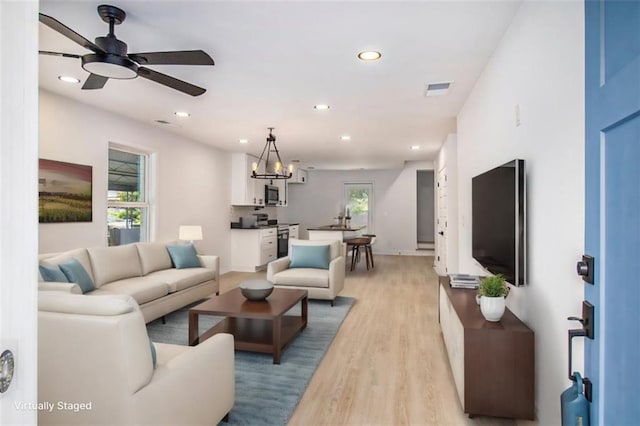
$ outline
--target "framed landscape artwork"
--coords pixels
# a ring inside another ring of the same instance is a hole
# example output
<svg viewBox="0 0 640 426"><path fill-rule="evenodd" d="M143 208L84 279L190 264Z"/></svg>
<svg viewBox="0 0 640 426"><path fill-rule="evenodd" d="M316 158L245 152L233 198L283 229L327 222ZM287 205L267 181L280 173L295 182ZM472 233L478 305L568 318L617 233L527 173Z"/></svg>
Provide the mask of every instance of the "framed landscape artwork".
<svg viewBox="0 0 640 426"><path fill-rule="evenodd" d="M89 166L44 159L39 159L39 223L79 222L92 222L92 167Z"/></svg>

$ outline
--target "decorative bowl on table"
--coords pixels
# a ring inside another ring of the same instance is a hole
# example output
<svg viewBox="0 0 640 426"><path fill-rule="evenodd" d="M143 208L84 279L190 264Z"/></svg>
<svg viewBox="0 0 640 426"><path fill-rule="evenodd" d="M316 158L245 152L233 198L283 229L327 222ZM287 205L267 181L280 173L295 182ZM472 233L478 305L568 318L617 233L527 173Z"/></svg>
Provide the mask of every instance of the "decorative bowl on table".
<svg viewBox="0 0 640 426"><path fill-rule="evenodd" d="M239 287L243 296L249 300L254 301L258 301L265 300L272 292L274 287L273 283L267 280L248 280L240 283Z"/></svg>

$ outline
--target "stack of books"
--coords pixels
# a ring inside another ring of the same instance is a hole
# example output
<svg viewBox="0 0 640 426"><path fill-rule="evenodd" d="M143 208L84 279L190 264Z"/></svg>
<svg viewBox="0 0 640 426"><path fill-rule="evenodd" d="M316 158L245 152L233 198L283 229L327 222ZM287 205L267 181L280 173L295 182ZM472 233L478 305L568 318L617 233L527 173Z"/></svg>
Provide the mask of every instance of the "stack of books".
<svg viewBox="0 0 640 426"><path fill-rule="evenodd" d="M450 277L450 285L452 288L456 288L477 289L479 285L480 277L475 275L463 274L452 274L448 277Z"/></svg>

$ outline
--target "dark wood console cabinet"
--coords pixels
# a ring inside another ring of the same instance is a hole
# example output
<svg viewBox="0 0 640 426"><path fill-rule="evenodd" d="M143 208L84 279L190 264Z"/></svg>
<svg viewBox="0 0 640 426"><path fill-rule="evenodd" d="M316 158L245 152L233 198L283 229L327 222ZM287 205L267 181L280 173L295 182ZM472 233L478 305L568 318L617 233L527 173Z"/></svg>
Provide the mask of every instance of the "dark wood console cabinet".
<svg viewBox="0 0 640 426"><path fill-rule="evenodd" d="M534 333L507 308L501 322L493 323L485 320L475 299L477 290L454 289L449 286L449 277L440 277L439 294L439 319L457 391L463 410L471 416L478 415L526 419L534 419Z"/></svg>

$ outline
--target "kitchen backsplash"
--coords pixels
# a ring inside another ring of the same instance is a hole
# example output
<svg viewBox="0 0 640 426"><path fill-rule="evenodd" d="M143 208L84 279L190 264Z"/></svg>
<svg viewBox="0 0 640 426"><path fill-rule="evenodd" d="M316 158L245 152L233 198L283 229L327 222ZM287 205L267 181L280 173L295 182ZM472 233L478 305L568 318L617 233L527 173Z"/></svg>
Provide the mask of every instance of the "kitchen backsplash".
<svg viewBox="0 0 640 426"><path fill-rule="evenodd" d="M277 214L278 208L273 206L261 208L256 209L255 207L247 206L231 206L230 213L230 222L238 222L240 216L249 216L258 213L264 213L269 215L269 219L278 219Z"/></svg>

